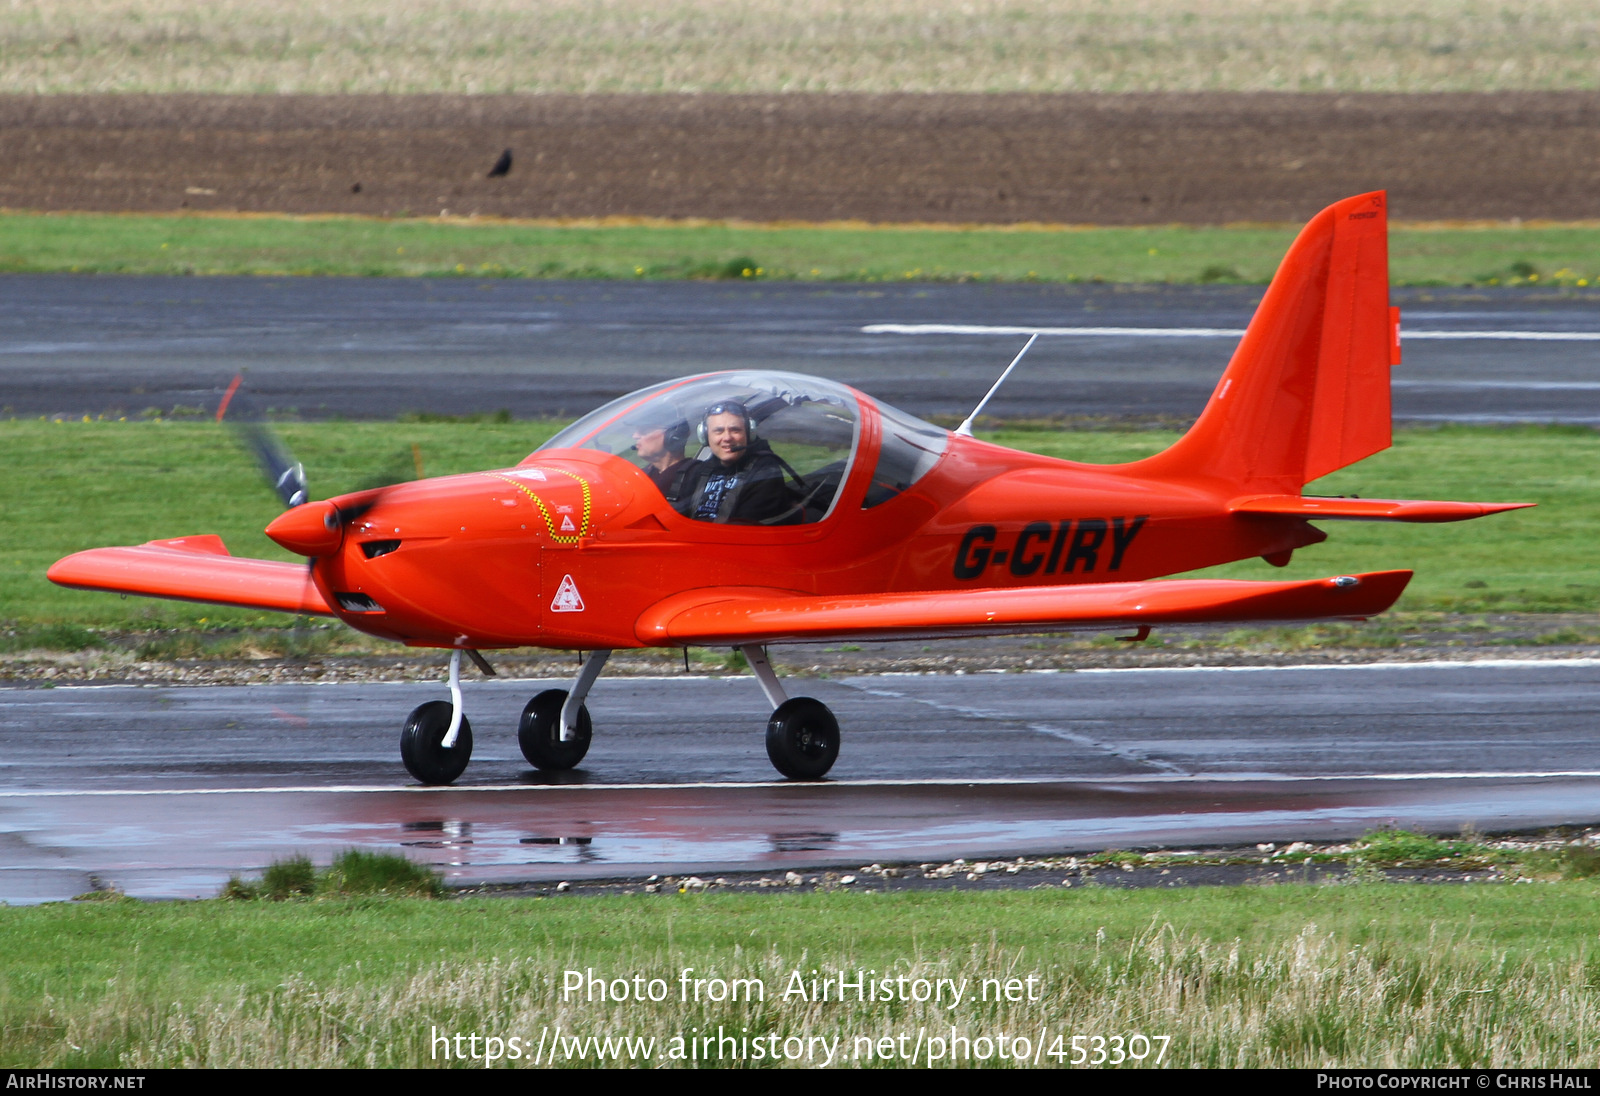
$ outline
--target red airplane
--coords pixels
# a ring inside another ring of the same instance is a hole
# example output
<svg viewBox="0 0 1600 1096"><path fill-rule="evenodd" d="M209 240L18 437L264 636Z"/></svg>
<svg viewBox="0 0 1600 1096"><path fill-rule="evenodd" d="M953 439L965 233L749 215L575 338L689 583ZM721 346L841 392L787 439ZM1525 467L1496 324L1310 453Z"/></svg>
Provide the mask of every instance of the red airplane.
<svg viewBox="0 0 1600 1096"><path fill-rule="evenodd" d="M1316 520L1456 521L1528 505L1302 496L1302 486L1391 444L1389 368L1399 360L1398 311L1388 304L1386 200L1382 192L1351 197L1320 212L1294 241L1198 422L1167 451L1129 464L1097 466L1018 452L925 423L838 382L753 368L674 380L622 397L572 424L515 467L419 481L308 503L298 466L273 464L288 508L265 532L310 565L232 557L216 535L84 551L55 563L48 577L63 586L337 617L360 631L412 645L450 649L450 697L413 710L400 737L403 764L423 784L449 784L465 770L473 743L458 684L462 652L491 674L480 650L528 646L589 651L570 690L544 690L526 704L518 734L524 756L542 770L570 769L585 757L592 733L585 697L614 648L728 646L742 650L772 706L765 739L772 764L790 779L821 779L839 753L839 723L819 700L787 696L764 653L767 643L1031 633L1188 623L1363 619L1391 607L1412 573L1391 571L1305 581L1149 580L1256 555L1281 567L1296 549L1326 539Z"/></svg>

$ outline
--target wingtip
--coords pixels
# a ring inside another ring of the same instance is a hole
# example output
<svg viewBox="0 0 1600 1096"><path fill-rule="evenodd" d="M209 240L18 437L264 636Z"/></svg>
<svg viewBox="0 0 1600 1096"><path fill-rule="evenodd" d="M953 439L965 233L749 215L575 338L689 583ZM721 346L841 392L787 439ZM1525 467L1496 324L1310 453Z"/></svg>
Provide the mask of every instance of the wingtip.
<svg viewBox="0 0 1600 1096"><path fill-rule="evenodd" d="M47 580L55 584L65 586L71 586L70 575L73 561L79 553L75 553L56 561L47 569L46 576Z"/></svg>
<svg viewBox="0 0 1600 1096"><path fill-rule="evenodd" d="M1388 571L1341 575L1313 581L1309 584L1327 590L1340 601L1324 604L1349 605L1336 614L1349 619L1366 619L1389 610L1403 593L1415 573L1410 570L1392 570Z"/></svg>
<svg viewBox="0 0 1600 1096"><path fill-rule="evenodd" d="M1473 519L1499 513L1534 507L1537 503L1525 502L1499 503L1490 502L1414 502L1403 504L1397 516L1401 520L1419 523L1441 523Z"/></svg>
<svg viewBox="0 0 1600 1096"><path fill-rule="evenodd" d="M1362 614L1363 617L1370 617L1389 610L1404 592L1414 575L1414 571L1407 569L1368 573L1357 576L1365 587L1372 607L1370 612Z"/></svg>

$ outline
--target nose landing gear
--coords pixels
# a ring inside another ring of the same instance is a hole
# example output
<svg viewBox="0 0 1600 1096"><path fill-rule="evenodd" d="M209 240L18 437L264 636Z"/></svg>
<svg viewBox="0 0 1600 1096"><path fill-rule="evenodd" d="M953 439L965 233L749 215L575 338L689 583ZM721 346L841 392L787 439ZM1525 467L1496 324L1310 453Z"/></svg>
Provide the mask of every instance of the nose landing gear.
<svg viewBox="0 0 1600 1096"><path fill-rule="evenodd" d="M442 744L452 724L452 703L438 700L422 704L413 711L404 726L401 737L401 758L408 772L421 783L432 785L450 784L459 777L469 762L473 743L470 723L462 716L453 746L447 747Z"/></svg>
<svg viewBox="0 0 1600 1096"><path fill-rule="evenodd" d="M401 738L401 758L408 772L421 783L431 785L449 784L458 778L469 763L473 744L470 724L463 714L460 681L461 649L454 649L451 656L448 681L451 701L430 701L414 709L403 728ZM468 651L474 662L491 676L493 671L477 651Z"/></svg>

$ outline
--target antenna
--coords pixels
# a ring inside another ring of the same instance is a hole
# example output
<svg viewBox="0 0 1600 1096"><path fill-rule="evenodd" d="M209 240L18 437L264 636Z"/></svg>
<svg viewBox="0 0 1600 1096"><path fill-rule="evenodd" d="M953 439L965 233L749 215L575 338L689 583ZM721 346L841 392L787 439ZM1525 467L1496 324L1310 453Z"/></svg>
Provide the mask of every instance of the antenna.
<svg viewBox="0 0 1600 1096"><path fill-rule="evenodd" d="M973 422L1031 347L1040 335L1036 330L987 393L962 424L955 430L956 434L971 437Z"/></svg>

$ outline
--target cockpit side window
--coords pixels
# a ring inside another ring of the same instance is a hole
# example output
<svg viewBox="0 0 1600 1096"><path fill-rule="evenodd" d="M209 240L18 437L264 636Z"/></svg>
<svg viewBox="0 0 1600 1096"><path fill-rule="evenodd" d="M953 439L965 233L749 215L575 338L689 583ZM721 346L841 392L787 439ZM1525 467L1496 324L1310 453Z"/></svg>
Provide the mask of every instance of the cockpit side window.
<svg viewBox="0 0 1600 1096"><path fill-rule="evenodd" d="M949 432L895 408L879 403L881 439L879 456L861 508L870 509L890 500L909 488L937 464L948 445Z"/></svg>
<svg viewBox="0 0 1600 1096"><path fill-rule="evenodd" d="M856 397L847 387L816 378L770 371L745 371L717 374L654 387L613 402L565 429L540 448L578 447L599 449L634 462L678 512L698 521L744 525L791 525L821 521L831 512L848 473L859 440L860 416Z"/></svg>

